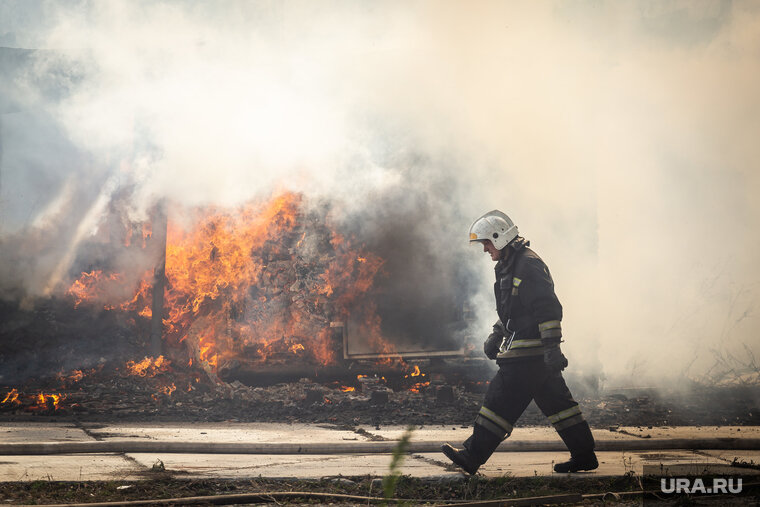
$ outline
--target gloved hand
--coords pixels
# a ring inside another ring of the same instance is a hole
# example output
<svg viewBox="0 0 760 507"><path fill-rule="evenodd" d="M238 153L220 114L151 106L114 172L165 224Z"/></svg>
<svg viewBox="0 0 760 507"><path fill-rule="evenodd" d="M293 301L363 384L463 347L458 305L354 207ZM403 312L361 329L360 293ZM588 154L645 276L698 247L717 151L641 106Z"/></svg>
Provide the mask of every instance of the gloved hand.
<svg viewBox="0 0 760 507"><path fill-rule="evenodd" d="M498 353L502 342L504 337L499 334L495 333L491 333L485 341L484 344L484 352L486 356L490 359L496 359Z"/></svg>
<svg viewBox="0 0 760 507"><path fill-rule="evenodd" d="M544 345L545 348L544 353L544 361L546 365L550 370L559 372L565 369L568 365L568 361L561 351L559 343L551 345Z"/></svg>

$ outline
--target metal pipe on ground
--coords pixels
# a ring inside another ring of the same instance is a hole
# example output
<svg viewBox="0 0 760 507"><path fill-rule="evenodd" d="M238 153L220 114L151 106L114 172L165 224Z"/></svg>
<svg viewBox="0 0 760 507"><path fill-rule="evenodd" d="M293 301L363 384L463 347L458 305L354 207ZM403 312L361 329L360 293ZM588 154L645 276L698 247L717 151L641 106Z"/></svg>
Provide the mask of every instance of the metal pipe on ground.
<svg viewBox="0 0 760 507"><path fill-rule="evenodd" d="M345 500L359 501L369 503L405 502L415 501L432 503L432 500L407 499L372 497L355 495L314 492L301 492L290 491L282 492L245 493L187 497L106 502L67 504L41 504L47 507L128 507L162 505L223 505L257 503L263 502L276 503L277 499L310 498L316 499ZM462 507L494 507L540 505L578 504L586 500L603 500L611 496L616 502L622 498L629 498L647 495L659 495L661 491L651 490L609 492L597 494L590 494L568 493L556 495L464 502L458 500L444 501L437 501L436 506L456 505ZM760 483L749 483L745 487L754 487L760 485Z"/></svg>
<svg viewBox="0 0 760 507"><path fill-rule="evenodd" d="M308 378L318 382L345 382L356 381L358 374L383 376L389 379L402 376L407 372L397 367L390 367L379 364L348 364L344 365L327 366L303 365L258 365L254 366L240 365L230 368L222 368L219 374L220 379L229 383L237 381L252 387L260 387L296 381L302 378ZM448 362L432 363L424 367L424 373L428 375L424 380L429 380L429 374L442 374L447 379L474 381L481 381L490 380L492 372L483 361L461 359L456 362Z"/></svg>
<svg viewBox="0 0 760 507"><path fill-rule="evenodd" d="M386 503L418 502L431 503L436 500L430 500L371 497L355 495L313 492L299 492L289 491L282 492L245 493L188 497L124 501L92 503L64 504L42 504L48 507L127 507L165 505L222 505L258 503L277 503L277 499L287 499L306 498L326 500L346 500L367 503ZM482 502L473 502L463 503L455 500L441 503L435 505L455 505L489 507L510 506L553 505L571 503L579 503L583 501L582 494L567 494L509 499L493 500Z"/></svg>
<svg viewBox="0 0 760 507"><path fill-rule="evenodd" d="M325 455L340 454L367 454L392 453L397 445L397 441L367 442L296 443L248 443L129 441L105 441L29 443L0 443L0 455L40 455L90 453L157 453L220 454L269 454L286 455L309 454ZM697 439L659 439L607 440L597 441L596 451L689 450L760 450L760 439L714 438ZM507 441L500 445L496 452L563 452L567 450L563 443L558 441ZM441 441L418 441L409 443L407 453L440 452Z"/></svg>
<svg viewBox="0 0 760 507"><path fill-rule="evenodd" d="M68 504L47 504L47 507L126 507L172 505L239 505L255 503L276 503L276 499L285 499L308 498L326 500L336 500L353 501L365 503L402 502L406 500L393 498L389 499L355 495L312 492L291 492L276 492L246 493L185 497L123 501Z"/></svg>

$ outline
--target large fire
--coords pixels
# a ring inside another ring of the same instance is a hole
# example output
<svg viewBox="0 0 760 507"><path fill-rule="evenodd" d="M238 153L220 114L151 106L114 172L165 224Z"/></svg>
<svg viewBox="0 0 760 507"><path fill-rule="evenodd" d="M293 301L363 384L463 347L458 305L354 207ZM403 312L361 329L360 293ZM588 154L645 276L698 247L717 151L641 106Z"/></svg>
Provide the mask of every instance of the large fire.
<svg viewBox="0 0 760 507"><path fill-rule="evenodd" d="M308 212L300 194L284 192L263 203L252 203L235 210L207 209L181 213L182 218L190 218L190 226L169 217L167 233L164 337L175 350L186 350L189 357L184 360L213 373L226 361L234 359L252 362L285 362L297 357L299 361L326 365L336 362L335 330L330 327L332 321L346 321L349 313L363 321L363 333L378 352L390 352L393 348L380 335L380 320L367 295L384 262L374 254L354 245L351 239L330 227L328 215ZM94 270L82 274L69 289L77 306L86 300L111 309L119 308L146 317L151 315L151 290L153 271L147 271L130 298L117 304L107 301L111 286L124 282L121 275ZM143 245L153 237L150 227L143 227ZM142 367L147 359L133 365L135 375L146 374Z"/></svg>

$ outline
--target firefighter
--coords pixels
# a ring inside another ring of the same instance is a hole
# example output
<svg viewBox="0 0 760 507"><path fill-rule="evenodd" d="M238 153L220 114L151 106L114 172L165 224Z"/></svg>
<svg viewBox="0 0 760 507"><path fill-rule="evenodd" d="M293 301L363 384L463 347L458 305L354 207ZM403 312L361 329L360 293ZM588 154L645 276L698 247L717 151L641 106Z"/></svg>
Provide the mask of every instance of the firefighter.
<svg viewBox="0 0 760 507"><path fill-rule="evenodd" d="M555 464L554 471L563 473L597 469L598 464L594 449L594 440L588 424L584 419L578 404L573 398L560 372L569 364L560 350L562 307L554 291L554 284L548 268L539 256L529 248L529 242L519 236L517 228L506 214L494 209L479 218L470 226L470 242L482 242L483 250L497 263L495 267L496 281L494 288L499 319L483 345L486 356L497 361L499 369L489 386L482 406L475 420L472 434L463 444L464 449L459 450L446 443L442 447L443 453L455 464L470 474L475 474L479 467L488 460L502 440L510 435L516 422L532 400L549 419L570 451L570 461Z"/></svg>

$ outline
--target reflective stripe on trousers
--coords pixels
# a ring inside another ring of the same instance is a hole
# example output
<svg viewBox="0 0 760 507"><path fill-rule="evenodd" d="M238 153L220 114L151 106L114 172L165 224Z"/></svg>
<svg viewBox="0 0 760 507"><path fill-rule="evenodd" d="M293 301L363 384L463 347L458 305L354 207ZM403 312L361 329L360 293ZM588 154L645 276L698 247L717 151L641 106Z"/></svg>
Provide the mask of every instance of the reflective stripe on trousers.
<svg viewBox="0 0 760 507"><path fill-rule="evenodd" d="M475 420L475 423L481 426L499 438L504 439L510 435L514 427L505 419L501 417L486 407L482 406Z"/></svg>
<svg viewBox="0 0 760 507"><path fill-rule="evenodd" d="M585 421L583 417L579 405L574 406L569 408L548 416L549 420L554 426L557 431L560 431Z"/></svg>

